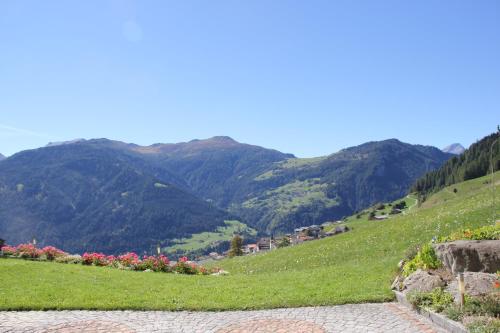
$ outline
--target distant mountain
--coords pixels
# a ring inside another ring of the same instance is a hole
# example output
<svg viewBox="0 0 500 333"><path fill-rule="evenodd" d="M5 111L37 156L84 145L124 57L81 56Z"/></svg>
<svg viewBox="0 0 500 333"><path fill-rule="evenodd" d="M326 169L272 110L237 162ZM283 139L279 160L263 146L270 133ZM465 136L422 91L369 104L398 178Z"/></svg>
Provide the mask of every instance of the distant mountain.
<svg viewBox="0 0 500 333"><path fill-rule="evenodd" d="M407 144L394 139L366 143L359 146L349 148L325 157L309 159L289 159L276 165L271 169L255 178L254 182L262 184L259 188L252 186L245 201L233 211L243 217L245 221L256 228L270 232L289 231L294 227L302 225L316 224L350 215L354 212L378 202L392 201L404 195L414 180L429 171L436 169L452 156L434 147Z"/></svg>
<svg viewBox="0 0 500 333"><path fill-rule="evenodd" d="M454 143L442 149L442 151L446 153L450 153L455 155L459 155L463 153L465 150L465 148L459 143Z"/></svg>
<svg viewBox="0 0 500 333"><path fill-rule="evenodd" d="M6 157L0 153L0 161L6 159Z"/></svg>
<svg viewBox="0 0 500 333"><path fill-rule="evenodd" d="M144 146L105 139L77 140L19 153L0 163L0 235L12 243L29 240L33 235L44 244L53 244L70 251L95 250L113 252L128 250L148 250L158 242L168 243L171 239L186 238L192 234L210 231L225 225L223 220L238 219L264 234L289 232L296 226L316 224L350 215L354 212L382 201L391 201L404 195L415 180L427 172L436 169L452 156L433 147L406 144L394 139L368 143L342 150L332 155L306 159L274 150L238 142L228 137L220 136L208 139L172 144L156 144Z"/></svg>
<svg viewBox="0 0 500 333"><path fill-rule="evenodd" d="M73 139L75 140L66 141L54 142L50 142L45 146L48 147L49 147L61 145L71 144L85 141L85 139Z"/></svg>
<svg viewBox="0 0 500 333"><path fill-rule="evenodd" d="M500 170L500 141L498 133L494 133L485 137L479 141L473 144L459 156L455 156L438 169L434 171L427 173L413 184L411 191L418 192L421 196L425 196L442 188L463 181L480 177L485 175L491 172L491 159L494 171Z"/></svg>
<svg viewBox="0 0 500 333"><path fill-rule="evenodd" d="M16 154L0 164L0 235L11 243L26 242L34 237L42 244L51 244L72 252L93 251L119 252L132 250L141 251L156 248L156 244L170 239L189 236L194 233L213 230L220 226L225 226L224 220L230 219L227 213L183 190L152 175L148 166L139 159L115 149L111 149L90 143L81 142L26 151Z"/></svg>

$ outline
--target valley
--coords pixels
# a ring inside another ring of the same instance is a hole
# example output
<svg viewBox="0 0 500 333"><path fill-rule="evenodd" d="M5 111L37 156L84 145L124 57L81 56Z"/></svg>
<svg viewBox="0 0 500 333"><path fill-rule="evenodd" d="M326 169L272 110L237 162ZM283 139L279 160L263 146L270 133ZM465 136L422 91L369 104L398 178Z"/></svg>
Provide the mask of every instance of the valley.
<svg viewBox="0 0 500 333"><path fill-rule="evenodd" d="M370 221L354 217L348 218L351 231L337 236L250 256L238 257L213 263L231 273L226 276L186 276L167 274L124 271L102 267L97 267L6 259L0 259L0 277L4 284L12 287L0 289L0 308L4 310L36 309L40 310L65 309L209 310L254 309L388 301L393 299L390 285L398 262L409 247L429 241L432 237L447 235L458 229L479 227L491 223L492 188L498 193L499 183L492 187L489 177L483 177L453 185L457 189L456 193L446 188L429 197L425 203L408 212L383 221ZM500 177L498 171L494 177Z"/></svg>
<svg viewBox="0 0 500 333"><path fill-rule="evenodd" d="M81 139L63 143L54 143L42 148L20 152L0 162L0 235L12 244L30 241L34 238L41 244L50 244L71 252L96 251L115 253L130 250L152 254L157 246L169 247L174 239L188 238L195 234L216 232L218 228L225 227L225 220L237 220L256 231L260 235L285 234L297 227L340 219L376 203L390 201L405 195L412 183L427 172L438 168L452 156L433 147L407 144L394 139L368 143L345 149L327 156L306 159L257 146L239 143L228 137L214 137L209 139L173 144L158 144L143 146L104 139L85 140Z"/></svg>

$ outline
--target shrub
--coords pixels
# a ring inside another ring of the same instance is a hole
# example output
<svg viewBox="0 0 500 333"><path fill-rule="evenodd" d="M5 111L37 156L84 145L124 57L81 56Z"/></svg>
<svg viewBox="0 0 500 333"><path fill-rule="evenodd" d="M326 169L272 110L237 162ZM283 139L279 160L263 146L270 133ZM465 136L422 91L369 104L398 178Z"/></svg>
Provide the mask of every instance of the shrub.
<svg viewBox="0 0 500 333"><path fill-rule="evenodd" d="M47 246L41 249L41 255L45 256L46 259L50 261L54 260L55 258L60 257L67 255L64 251L58 249L52 246Z"/></svg>
<svg viewBox="0 0 500 333"><path fill-rule="evenodd" d="M414 258L406 263L403 267L403 275L407 276L409 275L418 269L426 270L439 268L443 264L439 260L431 244L427 243L422 246L422 247L417 253Z"/></svg>
<svg viewBox="0 0 500 333"><path fill-rule="evenodd" d="M205 268L201 268L199 267L194 263L188 261L187 257L183 257L179 259L179 260L173 267L173 271L180 274L187 274L191 275L196 274L208 274L207 270Z"/></svg>
<svg viewBox="0 0 500 333"><path fill-rule="evenodd" d="M496 333L500 332L500 321L499 319L491 318L482 318L480 319L474 320L473 322L467 325L467 327L470 333Z"/></svg>
<svg viewBox="0 0 500 333"><path fill-rule="evenodd" d="M161 255L157 257L155 256L145 256L141 262L137 264L136 270L140 270L149 270L147 269L157 272L166 272L170 271L169 261L168 258L163 255Z"/></svg>
<svg viewBox="0 0 500 333"><path fill-rule="evenodd" d="M289 237L285 237L287 236L283 237L277 244L277 247L280 248L286 247L290 245L290 241Z"/></svg>
<svg viewBox="0 0 500 333"><path fill-rule="evenodd" d="M16 254L17 250L16 247L13 247L8 245L4 245L1 249L1 250L4 256L5 255L12 256Z"/></svg>
<svg viewBox="0 0 500 333"><path fill-rule="evenodd" d="M83 260L81 255L64 255L64 256L60 256L55 258L54 261L58 263L73 264L81 264Z"/></svg>
<svg viewBox="0 0 500 333"><path fill-rule="evenodd" d="M42 251L38 249L32 244L21 244L16 247L16 255L22 258L29 258L33 259L35 258L39 258L42 253Z"/></svg>
<svg viewBox="0 0 500 333"><path fill-rule="evenodd" d="M462 310L459 306L455 304L451 304L451 305L445 308L443 312L445 316L455 321L461 321L464 315Z"/></svg>
<svg viewBox="0 0 500 333"><path fill-rule="evenodd" d="M409 261L413 259L417 254L420 249L420 245L416 244L414 244L407 248L404 255L405 261Z"/></svg>
<svg viewBox="0 0 500 333"><path fill-rule="evenodd" d="M464 307L464 313L471 315L480 315L485 316L500 317L500 295L496 294L491 294L480 297L467 297Z"/></svg>
<svg viewBox="0 0 500 333"><path fill-rule="evenodd" d="M485 226L480 228L474 229L464 229L445 237L441 237L437 240L440 242L450 242L458 240L500 240L500 224L495 224L497 225Z"/></svg>
<svg viewBox="0 0 500 333"><path fill-rule="evenodd" d="M25 259L30 258L38 258L41 260L50 260L59 263L66 263L99 266L104 266L144 271L149 270L157 272L174 272L182 274L195 274L204 275L219 272L218 268L209 271L205 268L188 261L188 257L182 257L176 265L171 266L168 258L164 255L156 256L144 256L142 260L137 254L130 252L116 257L112 255L108 256L102 253L84 253L83 256L75 255L70 255L52 246L48 246L38 250L33 244L22 244L15 247L5 245L0 248L3 255L12 256Z"/></svg>
<svg viewBox="0 0 500 333"><path fill-rule="evenodd" d="M82 264L87 265L102 266L106 266L108 263L107 256L101 253L84 253L82 257Z"/></svg>
<svg viewBox="0 0 500 333"><path fill-rule="evenodd" d="M453 296L440 288L436 288L429 292L417 292L411 293L406 297L410 303L416 307L426 307L431 309L437 312L441 312L453 303Z"/></svg>
<svg viewBox="0 0 500 333"><path fill-rule="evenodd" d="M136 267L140 262L139 256L135 253L134 252L130 252L123 255L121 255L116 258L119 264L124 267L129 268L135 269Z"/></svg>

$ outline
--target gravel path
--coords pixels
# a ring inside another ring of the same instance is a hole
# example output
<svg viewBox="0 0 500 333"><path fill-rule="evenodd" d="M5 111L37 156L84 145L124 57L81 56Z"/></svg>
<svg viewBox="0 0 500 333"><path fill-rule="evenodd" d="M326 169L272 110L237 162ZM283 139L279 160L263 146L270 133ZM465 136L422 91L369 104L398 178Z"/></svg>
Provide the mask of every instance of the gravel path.
<svg viewBox="0 0 500 333"><path fill-rule="evenodd" d="M131 311L54 311L0 312L0 332L58 332L128 332L204 332L224 333L235 332L256 332L265 333L296 332L318 333L331 332L360 332L364 333L375 332L442 333L446 331L438 328L423 317L396 303L381 303L377 304L355 304L325 307L290 308L254 311L201 312Z"/></svg>

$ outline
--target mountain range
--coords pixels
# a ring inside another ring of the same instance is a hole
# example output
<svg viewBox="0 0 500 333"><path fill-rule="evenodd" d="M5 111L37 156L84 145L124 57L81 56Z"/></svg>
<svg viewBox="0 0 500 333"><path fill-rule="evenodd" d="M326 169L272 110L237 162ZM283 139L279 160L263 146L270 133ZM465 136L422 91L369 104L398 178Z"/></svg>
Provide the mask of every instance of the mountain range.
<svg viewBox="0 0 500 333"><path fill-rule="evenodd" d="M0 153L0 160L2 160L6 158L5 156Z"/></svg>
<svg viewBox="0 0 500 333"><path fill-rule="evenodd" d="M427 172L436 169L453 156L434 147L408 144L394 139L368 143L345 149L331 155L313 158L297 158L293 155L253 145L240 143L228 137L221 136L208 139L174 144L156 144L144 146L105 139L79 140L48 145L42 148L20 152L0 162L0 237L11 243L23 242L35 237L40 243L58 246L68 251L104 251L112 253L128 250L145 251L176 238L187 237L192 234L212 230L225 225L224 221L237 219L265 234L290 232L296 226L315 224L341 218L377 202L393 200L405 194L413 182Z"/></svg>

